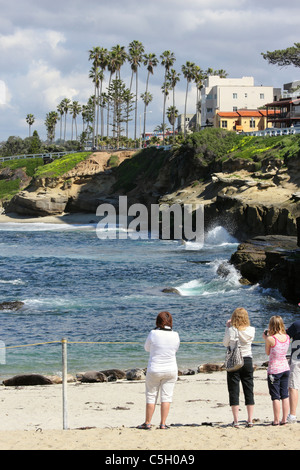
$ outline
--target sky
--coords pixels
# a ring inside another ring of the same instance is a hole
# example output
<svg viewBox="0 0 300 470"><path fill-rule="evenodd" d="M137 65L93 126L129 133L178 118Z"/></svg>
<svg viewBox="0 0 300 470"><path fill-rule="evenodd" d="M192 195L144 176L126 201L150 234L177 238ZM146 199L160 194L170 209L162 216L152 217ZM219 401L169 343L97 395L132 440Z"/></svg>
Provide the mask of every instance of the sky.
<svg viewBox="0 0 300 470"><path fill-rule="evenodd" d="M269 64L261 57L261 52L284 49L299 41L300 5L299 0L165 0L0 0L0 142L11 136L28 137L27 113L36 116L32 130L37 130L42 140L46 139L45 117L48 112L54 111L62 99L67 97L84 105L93 93L93 84L89 76L90 67L89 50L96 46L110 49L118 44L127 47L134 40L142 41L146 53L155 53L158 58L166 50L173 52L176 59L173 67L180 73L182 65L188 61L193 62L204 70L210 67L214 69L225 69L231 79L246 76L254 76L255 85L273 86L282 89L283 84L300 79L300 70L292 66L282 68ZM150 131L163 122L163 96L161 90L164 77L164 67L159 63L150 79L149 90L154 97L148 107L146 131ZM180 113L184 113L186 82L181 73L181 79L176 88L176 106ZM187 113L194 113L196 102L195 86L190 85ZM145 91L146 69L142 66L139 73L139 94ZM121 68L121 77L129 87L131 71L128 64ZM139 101L138 115L143 116L143 106ZM67 131L67 138L71 138L71 119ZM110 76L106 71L105 84ZM166 106L173 105L170 98ZM79 132L82 128L79 119Z"/></svg>

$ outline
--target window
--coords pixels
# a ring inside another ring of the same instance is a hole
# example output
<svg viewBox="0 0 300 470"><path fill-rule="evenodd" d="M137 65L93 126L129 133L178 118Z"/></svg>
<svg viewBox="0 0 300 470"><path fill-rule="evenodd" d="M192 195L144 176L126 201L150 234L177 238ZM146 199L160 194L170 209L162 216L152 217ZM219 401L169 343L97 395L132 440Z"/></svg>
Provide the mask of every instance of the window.
<svg viewBox="0 0 300 470"><path fill-rule="evenodd" d="M213 111L213 109L211 108L207 108L206 112L207 110L207 113L212 113Z"/></svg>
<svg viewBox="0 0 300 470"><path fill-rule="evenodd" d="M252 119L250 121L250 128L255 128L255 121L256 120Z"/></svg>
<svg viewBox="0 0 300 470"><path fill-rule="evenodd" d="M245 92L245 98L249 97L248 96L247 92L246 94Z"/></svg>
<svg viewBox="0 0 300 470"><path fill-rule="evenodd" d="M237 99L238 98L237 93L233 93L233 99Z"/></svg>
<svg viewBox="0 0 300 470"><path fill-rule="evenodd" d="M233 108L233 112L237 112L237 108L238 109L235 105Z"/></svg>
<svg viewBox="0 0 300 470"><path fill-rule="evenodd" d="M223 128L227 128L227 121L222 120L221 123L221 127Z"/></svg>
<svg viewBox="0 0 300 470"><path fill-rule="evenodd" d="M260 99L264 99L264 93L260 93Z"/></svg>

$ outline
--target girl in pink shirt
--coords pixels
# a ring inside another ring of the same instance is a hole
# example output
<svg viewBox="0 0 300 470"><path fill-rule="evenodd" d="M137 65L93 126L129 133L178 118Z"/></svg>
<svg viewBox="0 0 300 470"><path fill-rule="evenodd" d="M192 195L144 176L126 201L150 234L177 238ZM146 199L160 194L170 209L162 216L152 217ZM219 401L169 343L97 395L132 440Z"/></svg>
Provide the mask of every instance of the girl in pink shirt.
<svg viewBox="0 0 300 470"><path fill-rule="evenodd" d="M269 362L267 371L269 392L272 400L274 417L273 425L286 424L286 421L289 409L288 383L289 373L289 365L286 357L289 347L290 339L286 332L282 318L279 316L272 316L269 322L269 328L268 332L264 332L263 337L265 341L265 349L266 353L269 357ZM280 399L282 402L282 418L281 422L279 421L280 413Z"/></svg>

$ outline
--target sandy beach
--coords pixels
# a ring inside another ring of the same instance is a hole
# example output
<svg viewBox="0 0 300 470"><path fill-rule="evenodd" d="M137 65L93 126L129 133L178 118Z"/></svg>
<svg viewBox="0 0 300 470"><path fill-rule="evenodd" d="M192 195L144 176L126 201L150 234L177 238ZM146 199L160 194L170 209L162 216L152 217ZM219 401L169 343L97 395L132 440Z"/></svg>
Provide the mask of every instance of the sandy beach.
<svg viewBox="0 0 300 470"><path fill-rule="evenodd" d="M25 223L33 223L56 224L65 224L80 225L84 224L97 223L100 218L94 213L68 213L56 216L53 215L51 216L36 217L24 216L14 213L8 214L0 214L0 223L18 223L16 224Z"/></svg>
<svg viewBox="0 0 300 470"><path fill-rule="evenodd" d="M242 450L297 450L299 446L300 422L290 425L273 427L271 423L273 418L271 401L268 393L265 370L257 369L255 373L255 398L256 402L254 416L255 424L253 428L246 428L246 412L242 396L240 407L239 429L233 428L231 410L229 406L226 381L226 372L201 373L189 376L181 376L175 387L174 397L168 421L169 429L161 431L158 427L160 418L158 402L150 431L139 430L135 427L143 422L145 409L144 380L138 381L119 380L115 382L86 384L80 383L69 383L67 389L67 419L68 429L63 430L62 385L10 387L0 386L1 419L0 424L0 450L49 449L56 450L221 450L237 449Z"/></svg>

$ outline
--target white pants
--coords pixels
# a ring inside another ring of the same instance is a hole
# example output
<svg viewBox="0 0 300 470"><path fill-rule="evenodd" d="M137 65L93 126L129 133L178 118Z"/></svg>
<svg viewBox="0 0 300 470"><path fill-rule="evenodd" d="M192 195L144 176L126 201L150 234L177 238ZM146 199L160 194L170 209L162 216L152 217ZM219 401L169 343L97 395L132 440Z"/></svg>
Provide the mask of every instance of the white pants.
<svg viewBox="0 0 300 470"><path fill-rule="evenodd" d="M161 402L172 402L173 392L175 384L177 380L177 371L157 373L147 371L146 378L146 403L153 404L157 402L158 395L160 390L161 396Z"/></svg>
<svg viewBox="0 0 300 470"><path fill-rule="evenodd" d="M290 366L289 384L289 388L300 390L300 360L293 360L295 361L291 361Z"/></svg>

